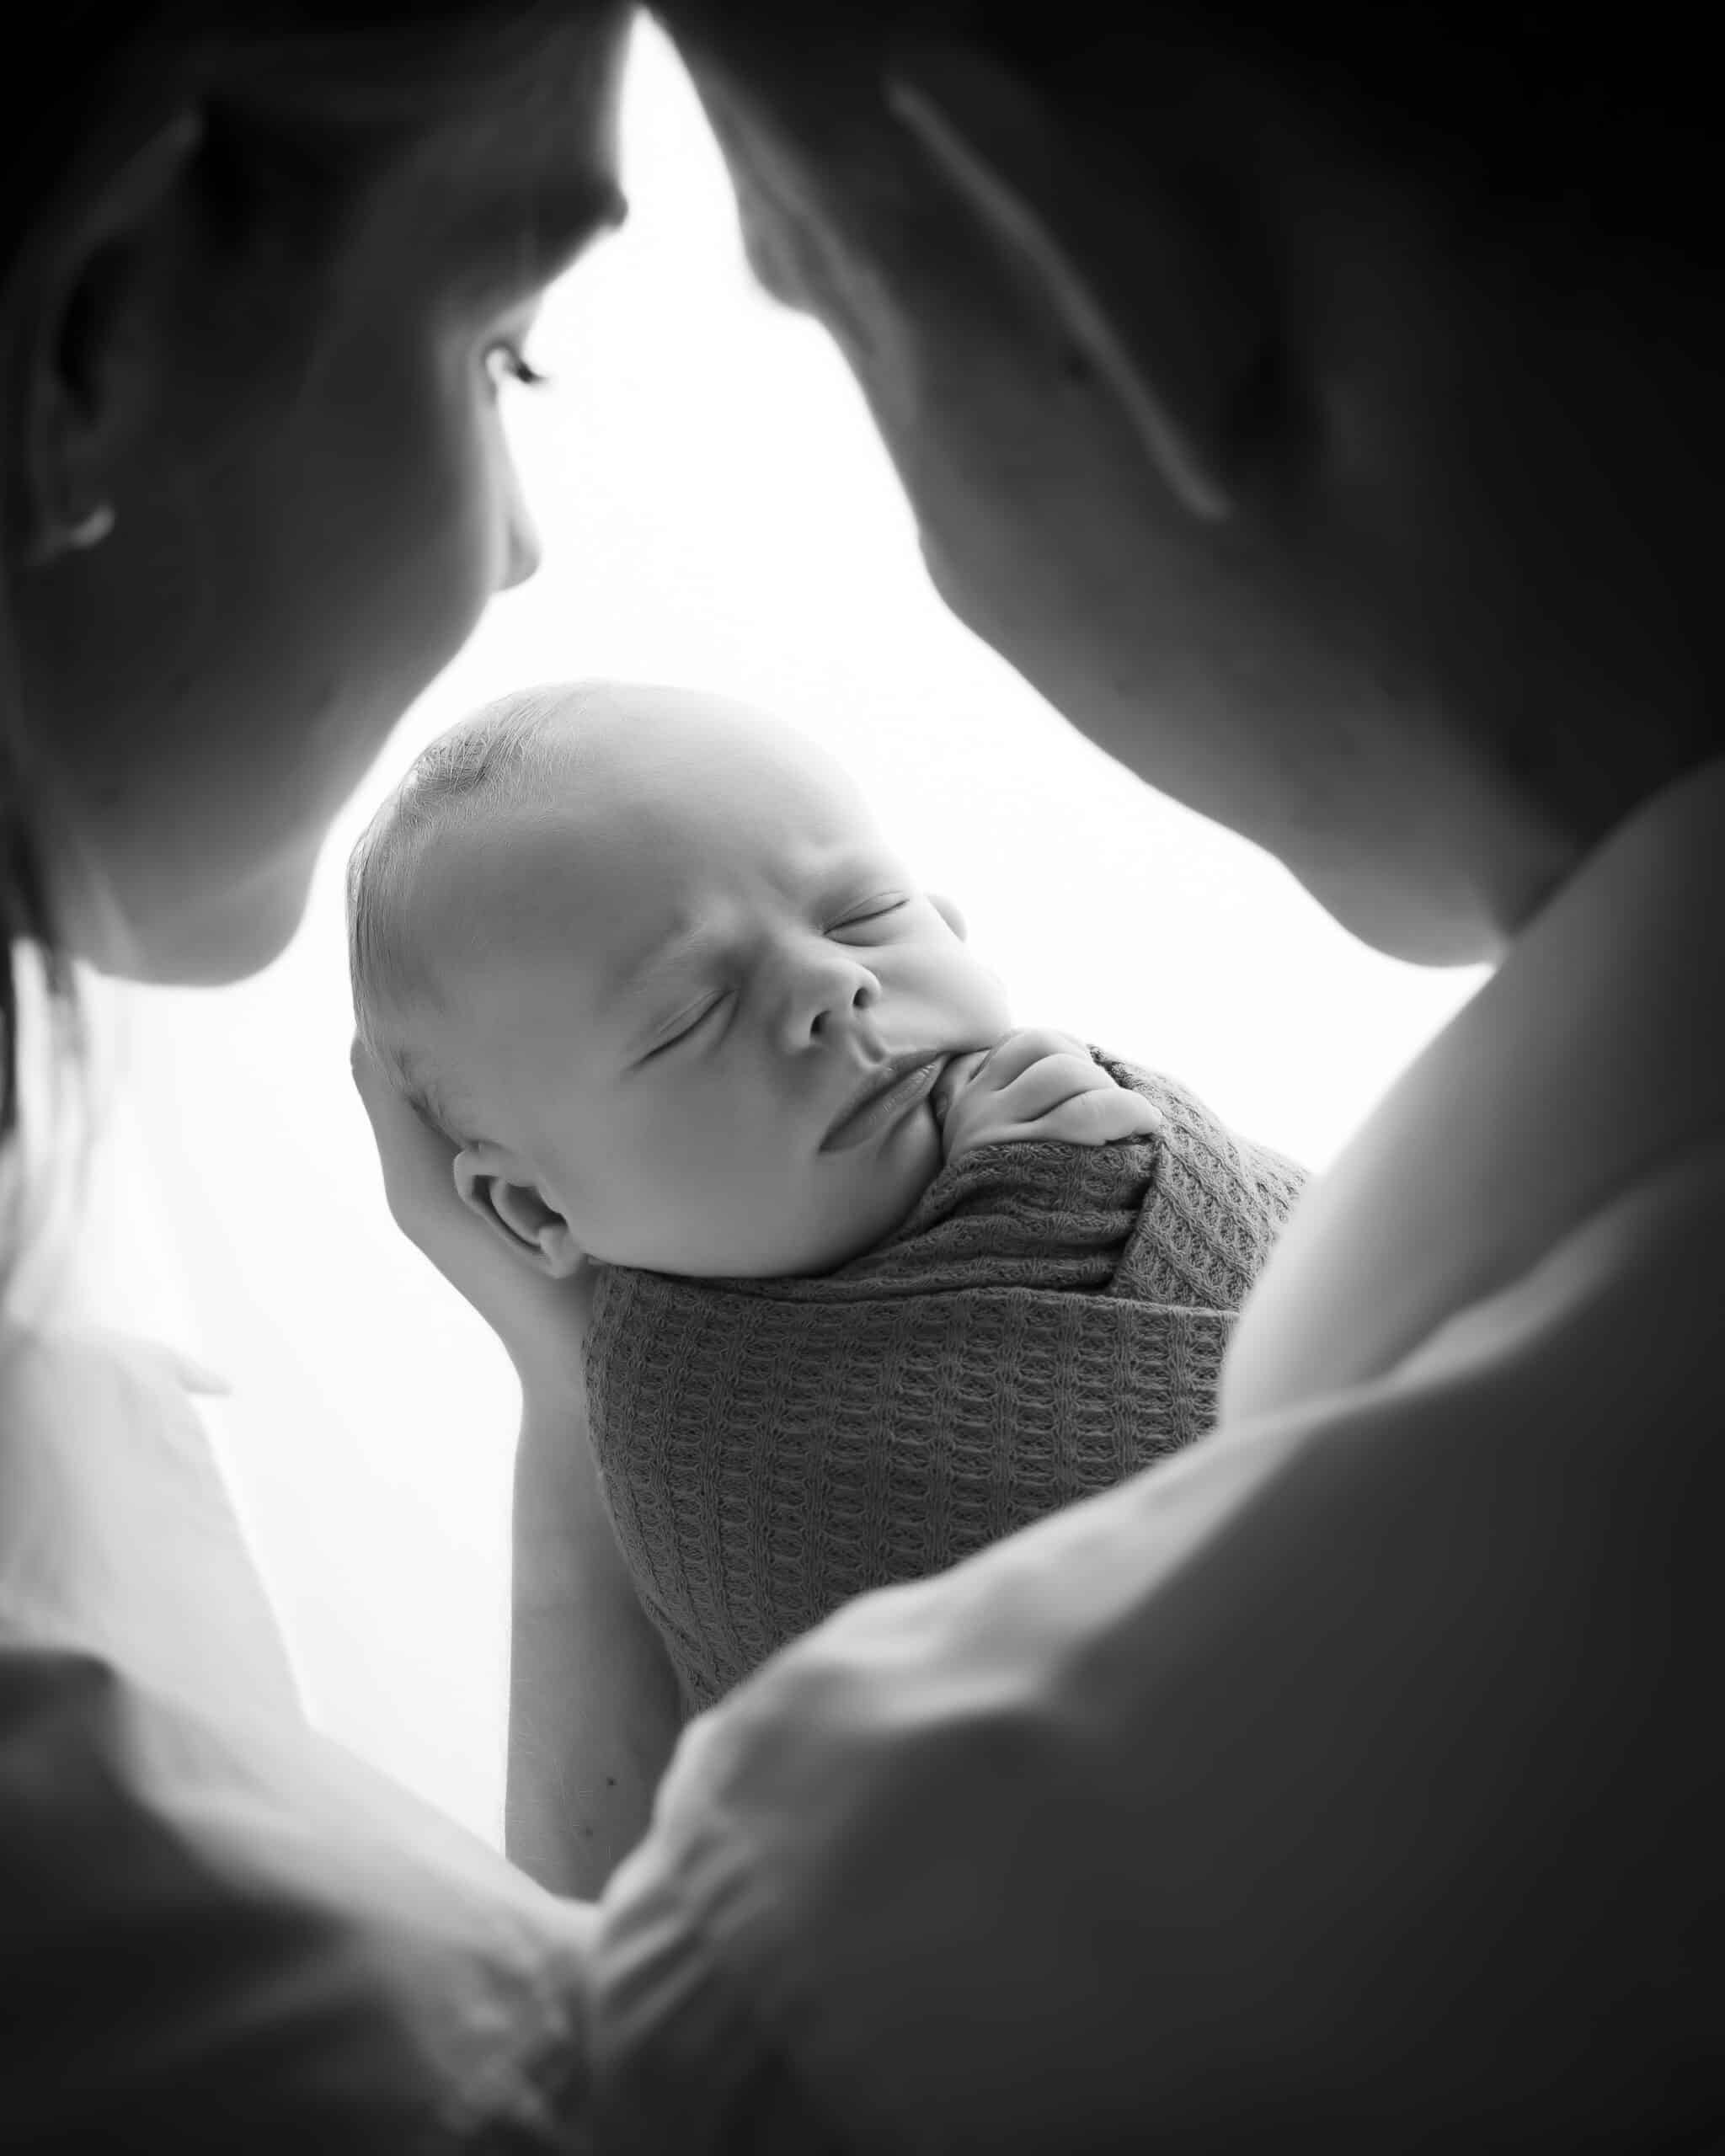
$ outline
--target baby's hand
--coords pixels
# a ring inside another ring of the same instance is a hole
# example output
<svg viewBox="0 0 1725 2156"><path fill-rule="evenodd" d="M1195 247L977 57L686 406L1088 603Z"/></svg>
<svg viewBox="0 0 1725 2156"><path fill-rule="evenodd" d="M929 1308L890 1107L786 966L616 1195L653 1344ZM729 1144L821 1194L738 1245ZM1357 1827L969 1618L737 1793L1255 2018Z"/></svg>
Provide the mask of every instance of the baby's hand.
<svg viewBox="0 0 1725 2156"><path fill-rule="evenodd" d="M1082 1041L1057 1031L1032 1028L1015 1032L989 1051L974 1051L953 1058L930 1097L940 1121L947 1162L980 1145L1032 1139L1092 1146L1132 1136L1154 1134L1164 1126L1161 1112L1139 1094L1123 1087L1095 1060Z"/></svg>

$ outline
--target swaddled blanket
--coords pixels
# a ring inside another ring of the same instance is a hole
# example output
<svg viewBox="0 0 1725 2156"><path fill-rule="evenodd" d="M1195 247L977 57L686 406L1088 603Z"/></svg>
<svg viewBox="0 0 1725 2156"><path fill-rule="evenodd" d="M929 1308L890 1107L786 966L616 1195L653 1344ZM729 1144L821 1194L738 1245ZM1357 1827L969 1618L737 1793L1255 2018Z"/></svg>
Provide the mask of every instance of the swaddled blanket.
<svg viewBox="0 0 1725 2156"><path fill-rule="evenodd" d="M1108 1487L1201 1434L1213 1422L1220 1364L1231 1326L1304 1180L1281 1155L1233 1136L1183 1087L1092 1049L1104 1069L1163 1110L1162 1132L1092 1148L1043 1140L983 1145L940 1171L907 1220L883 1244L820 1278L699 1281L623 1267L600 1267L586 1358L592 1436L606 1497L633 1582L669 1652L690 1712L708 1706L778 1647L862 1591L933 1573L1063 1505Z"/></svg>

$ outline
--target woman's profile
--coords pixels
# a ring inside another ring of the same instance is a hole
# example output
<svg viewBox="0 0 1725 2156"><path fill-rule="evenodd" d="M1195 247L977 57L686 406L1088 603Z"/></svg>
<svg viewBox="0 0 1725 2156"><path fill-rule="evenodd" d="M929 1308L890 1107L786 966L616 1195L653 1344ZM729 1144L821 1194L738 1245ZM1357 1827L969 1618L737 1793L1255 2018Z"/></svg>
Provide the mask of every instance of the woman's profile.
<svg viewBox="0 0 1725 2156"><path fill-rule="evenodd" d="M537 552L499 423L543 286L620 216L612 138L625 13L619 6L478 5L408 11L287 4L255 8L66 8L43 17L6 81L0 272L6 417L1 891L6 1280L77 1266L76 1204L66 1250L30 1246L45 1187L72 1178L77 1070L54 1017L71 1000L70 960L143 980L221 983L257 969L293 934L324 827L404 707L463 641L492 593L532 573ZM9 2148L275 2148L536 2146L571 2068L574 1919L481 1849L312 1740L198 1425L166 1360L57 1326L9 1294L0 1378L0 1863L8 1913L0 1972L0 2143Z"/></svg>

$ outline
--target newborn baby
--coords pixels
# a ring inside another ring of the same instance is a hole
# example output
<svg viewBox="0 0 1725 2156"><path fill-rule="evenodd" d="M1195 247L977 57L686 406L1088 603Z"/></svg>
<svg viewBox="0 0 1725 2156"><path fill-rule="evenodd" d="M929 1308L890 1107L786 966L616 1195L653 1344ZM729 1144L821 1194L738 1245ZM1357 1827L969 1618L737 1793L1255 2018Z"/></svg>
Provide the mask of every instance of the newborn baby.
<svg viewBox="0 0 1725 2156"><path fill-rule="evenodd" d="M593 1445L629 1572L667 1647L689 1710L708 1704L782 1642L859 1591L936 1570L1058 1505L1108 1486L1208 1428L1226 1333L1299 1187L1297 1168L1229 1134L1183 1090L1053 1032L1015 1030L1002 981L970 951L957 907L922 889L884 838L853 783L808 740L756 713L692 692L594 684L506 696L432 744L366 833L350 867L350 952L359 1033L391 1081L454 1143L460 1193L523 1258L553 1274L597 1267L587 1365Z"/></svg>

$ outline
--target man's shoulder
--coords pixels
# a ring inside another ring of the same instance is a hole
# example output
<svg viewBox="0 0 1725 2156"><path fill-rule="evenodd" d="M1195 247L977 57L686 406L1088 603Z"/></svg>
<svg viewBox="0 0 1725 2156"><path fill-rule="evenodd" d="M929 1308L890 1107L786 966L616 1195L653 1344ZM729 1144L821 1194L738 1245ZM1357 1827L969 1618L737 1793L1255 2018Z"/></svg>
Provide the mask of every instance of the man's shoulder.
<svg viewBox="0 0 1725 2156"><path fill-rule="evenodd" d="M1716 1335L1725 1250L1725 1137L1674 1158L1624 1187L1511 1281L1488 1296L1453 1314L1403 1358L1394 1376L1402 1388L1452 1388L1483 1404L1490 1396L1548 1401L1573 1433L1630 1414L1637 1428L1655 1414L1687 1424L1725 1401L1725 1361Z"/></svg>

